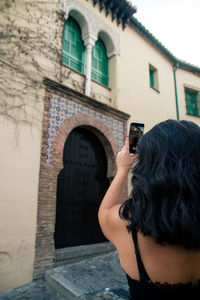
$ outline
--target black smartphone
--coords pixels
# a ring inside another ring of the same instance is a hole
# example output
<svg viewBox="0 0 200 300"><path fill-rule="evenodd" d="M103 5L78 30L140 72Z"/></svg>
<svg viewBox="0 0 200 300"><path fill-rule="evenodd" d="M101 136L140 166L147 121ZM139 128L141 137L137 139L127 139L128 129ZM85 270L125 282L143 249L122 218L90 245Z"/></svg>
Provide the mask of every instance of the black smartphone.
<svg viewBox="0 0 200 300"><path fill-rule="evenodd" d="M143 135L144 129L144 123L132 122L130 123L129 136L129 152L134 154L137 153L137 146L139 138Z"/></svg>

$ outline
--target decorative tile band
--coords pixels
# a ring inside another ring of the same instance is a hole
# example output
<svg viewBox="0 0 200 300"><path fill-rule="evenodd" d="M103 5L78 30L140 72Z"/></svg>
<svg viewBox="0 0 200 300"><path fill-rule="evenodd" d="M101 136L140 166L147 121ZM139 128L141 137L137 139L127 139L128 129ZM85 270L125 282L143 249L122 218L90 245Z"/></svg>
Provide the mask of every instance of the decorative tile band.
<svg viewBox="0 0 200 300"><path fill-rule="evenodd" d="M124 139L124 125L122 121L117 120L110 116L108 116L84 106L84 105L77 103L76 102L54 94L50 94L50 108L49 112L48 131L47 146L46 161L47 165L51 165L52 160L53 142L56 135L63 121L64 121L71 116L83 113L89 115L87 117L92 116L103 122L109 129L113 135L116 139L119 149L121 149L123 145Z"/></svg>

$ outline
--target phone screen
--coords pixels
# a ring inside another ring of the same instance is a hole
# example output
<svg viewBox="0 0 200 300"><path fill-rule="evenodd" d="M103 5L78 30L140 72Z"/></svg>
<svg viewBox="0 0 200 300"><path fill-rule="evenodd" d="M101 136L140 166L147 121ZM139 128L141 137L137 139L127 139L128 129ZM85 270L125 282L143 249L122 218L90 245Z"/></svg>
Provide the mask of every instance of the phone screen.
<svg viewBox="0 0 200 300"><path fill-rule="evenodd" d="M129 146L130 144L129 152L134 154L137 153L137 146L139 138L143 135L144 129L144 123L131 122L130 126L129 135Z"/></svg>

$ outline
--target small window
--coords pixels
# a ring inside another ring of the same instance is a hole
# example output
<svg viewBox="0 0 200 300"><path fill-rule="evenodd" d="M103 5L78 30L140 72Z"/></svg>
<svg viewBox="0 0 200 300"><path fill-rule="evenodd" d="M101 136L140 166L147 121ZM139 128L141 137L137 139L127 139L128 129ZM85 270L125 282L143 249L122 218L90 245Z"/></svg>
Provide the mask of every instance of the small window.
<svg viewBox="0 0 200 300"><path fill-rule="evenodd" d="M108 86L108 59L107 55L106 48L102 39L100 38L98 38L92 50L92 70L91 77L96 81L106 86Z"/></svg>
<svg viewBox="0 0 200 300"><path fill-rule="evenodd" d="M200 115L200 105L198 100L199 96L199 95L198 91L186 88L185 87L185 92L186 104L187 114L191 115L198 116Z"/></svg>
<svg viewBox="0 0 200 300"><path fill-rule="evenodd" d="M158 91L159 90L158 81L158 72L156 68L151 65L149 65L149 73L150 87L151 87Z"/></svg>
<svg viewBox="0 0 200 300"><path fill-rule="evenodd" d="M63 34L62 55L62 62L72 68L82 73L86 72L84 67L85 53L85 47L83 41L81 37L81 30L77 22L71 17L70 17L66 20Z"/></svg>

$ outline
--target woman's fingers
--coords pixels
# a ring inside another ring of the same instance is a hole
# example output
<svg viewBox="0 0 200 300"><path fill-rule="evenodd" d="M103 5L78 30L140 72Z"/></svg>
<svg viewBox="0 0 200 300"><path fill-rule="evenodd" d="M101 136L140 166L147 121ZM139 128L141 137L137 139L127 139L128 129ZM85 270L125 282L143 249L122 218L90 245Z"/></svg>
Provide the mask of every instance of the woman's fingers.
<svg viewBox="0 0 200 300"><path fill-rule="evenodd" d="M121 151L124 151L125 150L129 152L129 138L127 134L125 141L125 143Z"/></svg>
<svg viewBox="0 0 200 300"><path fill-rule="evenodd" d="M125 141L125 145L124 145L126 149L130 150L129 149L129 138L127 134Z"/></svg>

